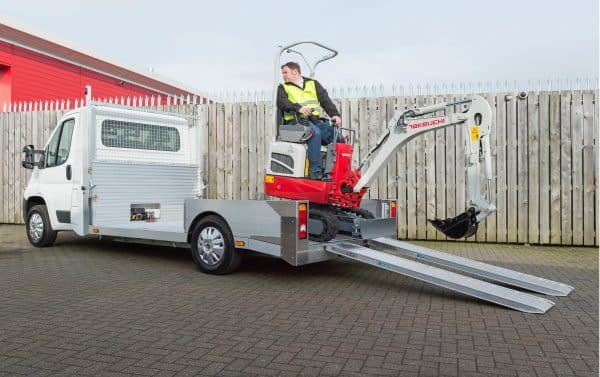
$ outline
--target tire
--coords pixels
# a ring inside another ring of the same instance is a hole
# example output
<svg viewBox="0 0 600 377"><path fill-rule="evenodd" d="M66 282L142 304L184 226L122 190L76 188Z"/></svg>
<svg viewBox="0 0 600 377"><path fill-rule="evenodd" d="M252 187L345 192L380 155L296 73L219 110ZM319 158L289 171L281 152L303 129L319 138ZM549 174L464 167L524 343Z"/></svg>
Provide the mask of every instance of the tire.
<svg viewBox="0 0 600 377"><path fill-rule="evenodd" d="M198 221L192 232L191 243L191 251L193 260L202 271L207 273L219 275L231 273L237 269L241 263L241 254L236 251L232 233L227 224L221 217L210 215Z"/></svg>
<svg viewBox="0 0 600 377"><path fill-rule="evenodd" d="M34 205L28 212L26 219L26 232L29 242L36 247L47 247L53 245L57 237L57 232L52 229L47 210L46 205Z"/></svg>

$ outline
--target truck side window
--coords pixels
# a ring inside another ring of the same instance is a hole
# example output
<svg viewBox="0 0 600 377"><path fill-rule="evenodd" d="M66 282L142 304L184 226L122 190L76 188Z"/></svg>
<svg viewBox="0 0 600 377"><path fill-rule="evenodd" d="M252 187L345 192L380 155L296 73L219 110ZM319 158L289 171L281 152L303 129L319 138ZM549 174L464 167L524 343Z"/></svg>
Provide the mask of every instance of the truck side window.
<svg viewBox="0 0 600 377"><path fill-rule="evenodd" d="M178 152L181 147L180 135L176 127L172 127L123 121L113 120L104 120L102 123L101 136L103 145L107 147L118 148L148 150L174 152Z"/></svg>
<svg viewBox="0 0 600 377"><path fill-rule="evenodd" d="M70 119L65 121L60 125L60 129L55 132L49 144L48 145L46 163L46 167L58 166L64 163L67 159L69 155L73 130L75 123L75 119Z"/></svg>

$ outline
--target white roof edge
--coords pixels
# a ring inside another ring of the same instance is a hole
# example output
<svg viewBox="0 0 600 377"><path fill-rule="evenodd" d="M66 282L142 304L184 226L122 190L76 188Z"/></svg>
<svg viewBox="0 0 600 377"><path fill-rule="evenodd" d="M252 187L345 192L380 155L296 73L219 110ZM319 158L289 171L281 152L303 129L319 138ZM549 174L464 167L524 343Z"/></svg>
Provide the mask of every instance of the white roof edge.
<svg viewBox="0 0 600 377"><path fill-rule="evenodd" d="M200 97L205 97L202 91L188 86L176 80L170 79L155 73L145 71L126 64L122 64L116 60L108 57L104 57L96 54L71 42L65 41L43 32L21 22L0 13L0 23L17 30L48 41L88 56L92 58L97 59L135 73L177 88ZM127 80L135 84L133 80Z"/></svg>
<svg viewBox="0 0 600 377"><path fill-rule="evenodd" d="M175 118L182 121L181 124L187 124L186 115L156 109L142 108L135 107L103 103L99 102L93 102L85 106L87 107L93 107L107 112L108 113L112 112L120 114L125 113L134 113L143 114L149 116L153 116L165 118Z"/></svg>

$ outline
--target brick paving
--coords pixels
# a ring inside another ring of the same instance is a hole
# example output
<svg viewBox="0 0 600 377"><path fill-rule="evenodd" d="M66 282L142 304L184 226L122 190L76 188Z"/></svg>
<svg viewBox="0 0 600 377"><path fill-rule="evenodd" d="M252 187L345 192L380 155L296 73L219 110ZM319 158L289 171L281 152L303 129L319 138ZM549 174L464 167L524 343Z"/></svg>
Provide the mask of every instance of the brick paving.
<svg viewBox="0 0 600 377"><path fill-rule="evenodd" d="M22 226L0 226L0 376L46 376L63 375L92 376L524 376L598 376L598 249L590 248L538 247L465 243L417 243L574 285L576 289L570 296L551 298L557 305L544 315L526 314L479 301L376 268L341 259L295 268L280 260L253 255L246 257L240 271L228 276L209 276L198 271L186 250L75 238L61 233L55 247L40 250L29 246Z"/></svg>

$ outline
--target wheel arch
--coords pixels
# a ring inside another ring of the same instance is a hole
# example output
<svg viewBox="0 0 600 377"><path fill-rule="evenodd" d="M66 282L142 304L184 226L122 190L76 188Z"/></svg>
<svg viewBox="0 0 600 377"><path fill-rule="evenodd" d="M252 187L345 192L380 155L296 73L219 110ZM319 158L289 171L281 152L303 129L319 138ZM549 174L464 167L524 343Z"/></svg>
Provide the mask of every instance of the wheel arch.
<svg viewBox="0 0 600 377"><path fill-rule="evenodd" d="M203 219L209 216L215 216L221 219L229 229L233 236L233 233L231 227L227 221L223 216L216 212L212 211L206 211L197 215L191 223L190 226L187 231L187 243L191 243L192 233L197 224Z"/></svg>
<svg viewBox="0 0 600 377"><path fill-rule="evenodd" d="M35 195L23 200L23 204L22 208L23 214L23 219L26 223L27 219L27 215L32 207L36 205L45 205L47 206L45 199L41 196L37 195Z"/></svg>

